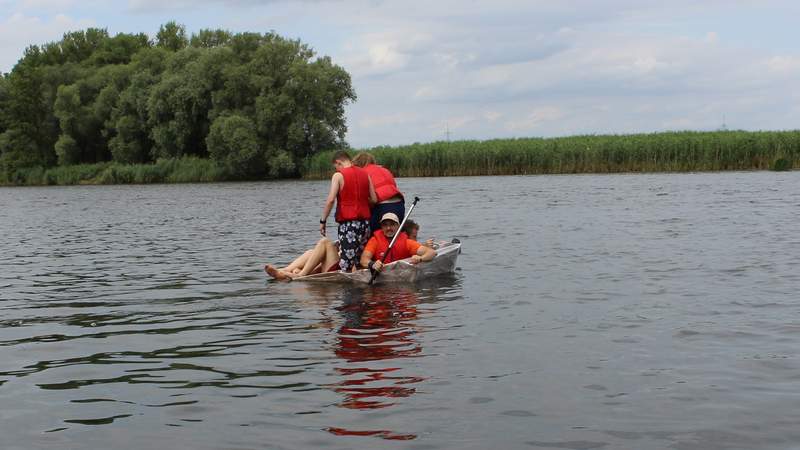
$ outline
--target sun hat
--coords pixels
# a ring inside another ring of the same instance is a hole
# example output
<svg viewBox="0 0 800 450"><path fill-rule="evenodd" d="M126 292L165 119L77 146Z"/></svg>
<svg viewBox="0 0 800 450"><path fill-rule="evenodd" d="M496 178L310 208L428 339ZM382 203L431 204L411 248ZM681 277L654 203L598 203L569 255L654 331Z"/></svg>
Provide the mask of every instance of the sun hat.
<svg viewBox="0 0 800 450"><path fill-rule="evenodd" d="M393 213L390 212L383 215L380 220L381 223L386 220L390 220L394 222L400 224L399 219L397 215Z"/></svg>

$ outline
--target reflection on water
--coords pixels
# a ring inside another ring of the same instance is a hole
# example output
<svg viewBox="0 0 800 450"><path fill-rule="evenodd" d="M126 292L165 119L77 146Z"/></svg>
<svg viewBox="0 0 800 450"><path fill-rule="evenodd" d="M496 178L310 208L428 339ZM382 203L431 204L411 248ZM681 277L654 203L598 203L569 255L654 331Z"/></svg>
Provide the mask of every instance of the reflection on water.
<svg viewBox="0 0 800 450"><path fill-rule="evenodd" d="M423 376L405 373L402 362L396 359L418 356L422 351L421 345L415 340L418 297L414 287L381 287L376 287L359 290L351 290L346 302L339 308L345 322L339 327L334 352L345 364L334 368L344 379L335 385L334 390L344 396L344 400L337 405L343 408L369 410L391 407L401 399L409 397L417 391L415 385L425 380ZM351 430L332 426L329 431L335 435L374 436L396 440L407 440L416 438L415 434L398 434L389 430Z"/></svg>
<svg viewBox="0 0 800 450"><path fill-rule="evenodd" d="M296 297L305 299L304 306L316 310L320 317L318 327L329 331L333 335L332 350L337 358L332 362L333 372L341 379L326 386L342 397L334 406L367 415L376 410L390 410L416 393L419 385L428 379L417 364L410 363L407 359L426 356L418 336L420 313L419 308L420 302L433 306L441 298L448 301L457 300L461 297L460 277L445 275L413 285L381 285L375 286L289 283L286 288L291 290ZM337 436L374 437L390 440L414 440L418 434L406 433L402 430L372 429L340 426L336 425L324 427L330 433Z"/></svg>

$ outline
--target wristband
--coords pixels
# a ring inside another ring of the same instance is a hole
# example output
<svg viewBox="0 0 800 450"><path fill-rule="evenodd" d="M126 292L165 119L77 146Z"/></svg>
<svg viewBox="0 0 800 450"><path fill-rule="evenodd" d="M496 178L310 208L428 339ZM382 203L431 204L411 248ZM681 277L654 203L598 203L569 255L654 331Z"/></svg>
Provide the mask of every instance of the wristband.
<svg viewBox="0 0 800 450"><path fill-rule="evenodd" d="M326 224L326 220L322 220L322 219L318 222L321 224Z"/></svg>

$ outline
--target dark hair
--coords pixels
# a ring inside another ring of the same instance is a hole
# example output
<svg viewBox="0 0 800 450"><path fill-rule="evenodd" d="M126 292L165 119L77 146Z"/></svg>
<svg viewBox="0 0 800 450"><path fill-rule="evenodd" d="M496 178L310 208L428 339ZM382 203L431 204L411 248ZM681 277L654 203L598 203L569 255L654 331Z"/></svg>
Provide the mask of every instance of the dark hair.
<svg viewBox="0 0 800 450"><path fill-rule="evenodd" d="M367 152L359 152L352 160L353 164L359 167L364 167L370 164L376 164L376 160L375 160L374 156Z"/></svg>
<svg viewBox="0 0 800 450"><path fill-rule="evenodd" d="M418 224L412 220L408 219L407 219L403 227L402 232L404 232L408 234L413 230L418 230L419 228L419 224Z"/></svg>
<svg viewBox="0 0 800 450"><path fill-rule="evenodd" d="M332 158L331 162L336 162L337 160L348 161L352 161L348 152L343 150L339 151L335 152Z"/></svg>

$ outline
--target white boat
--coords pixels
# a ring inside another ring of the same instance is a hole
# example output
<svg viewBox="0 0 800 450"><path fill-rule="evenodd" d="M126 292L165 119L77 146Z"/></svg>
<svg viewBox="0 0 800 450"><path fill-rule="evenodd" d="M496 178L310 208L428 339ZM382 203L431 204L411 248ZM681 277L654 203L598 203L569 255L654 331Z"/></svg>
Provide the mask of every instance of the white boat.
<svg viewBox="0 0 800 450"><path fill-rule="evenodd" d="M375 279L375 283L383 284L388 283L411 283L443 274L454 272L457 258L460 252L461 243L454 238L453 242L441 242L437 244L435 257L432 261L415 264L411 264L409 259L404 259L385 265L379 276ZM351 272L345 272L339 271L314 274L296 278L291 281L297 282L354 283L369 283L372 274L367 268Z"/></svg>

